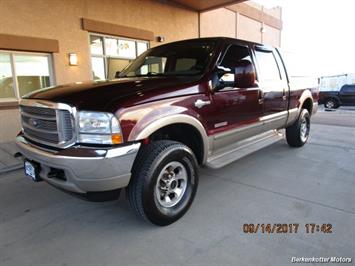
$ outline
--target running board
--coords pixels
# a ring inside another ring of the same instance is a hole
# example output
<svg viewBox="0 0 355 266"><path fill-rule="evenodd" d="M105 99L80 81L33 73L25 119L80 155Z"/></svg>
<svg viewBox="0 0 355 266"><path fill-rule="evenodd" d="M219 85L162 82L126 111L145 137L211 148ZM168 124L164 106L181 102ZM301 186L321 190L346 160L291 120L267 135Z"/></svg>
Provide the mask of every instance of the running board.
<svg viewBox="0 0 355 266"><path fill-rule="evenodd" d="M283 132L278 130L271 130L244 140L237 143L221 150L214 154L210 156L207 160L206 166L209 168L216 169L220 168L235 161L252 153L266 147L279 141L284 138Z"/></svg>

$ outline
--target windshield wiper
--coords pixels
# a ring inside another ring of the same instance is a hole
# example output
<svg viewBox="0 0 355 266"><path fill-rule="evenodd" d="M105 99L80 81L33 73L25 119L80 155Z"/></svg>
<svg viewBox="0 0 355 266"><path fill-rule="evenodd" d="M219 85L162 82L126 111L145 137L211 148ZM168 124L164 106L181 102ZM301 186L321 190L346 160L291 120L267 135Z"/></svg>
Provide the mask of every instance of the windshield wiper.
<svg viewBox="0 0 355 266"><path fill-rule="evenodd" d="M130 76L126 75L119 76L121 77L119 78L128 77L142 77L149 76L147 77L158 76L165 76L165 74L163 73L149 72L145 74L139 74Z"/></svg>

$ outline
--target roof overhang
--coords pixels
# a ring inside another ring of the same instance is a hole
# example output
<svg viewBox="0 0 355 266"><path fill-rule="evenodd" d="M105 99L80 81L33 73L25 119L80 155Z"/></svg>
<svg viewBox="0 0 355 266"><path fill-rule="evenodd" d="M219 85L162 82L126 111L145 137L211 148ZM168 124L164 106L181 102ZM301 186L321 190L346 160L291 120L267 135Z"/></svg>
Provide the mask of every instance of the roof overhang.
<svg viewBox="0 0 355 266"><path fill-rule="evenodd" d="M173 0L170 2L174 2L177 4L187 8L195 11L202 12L211 10L238 3L244 2L247 0Z"/></svg>

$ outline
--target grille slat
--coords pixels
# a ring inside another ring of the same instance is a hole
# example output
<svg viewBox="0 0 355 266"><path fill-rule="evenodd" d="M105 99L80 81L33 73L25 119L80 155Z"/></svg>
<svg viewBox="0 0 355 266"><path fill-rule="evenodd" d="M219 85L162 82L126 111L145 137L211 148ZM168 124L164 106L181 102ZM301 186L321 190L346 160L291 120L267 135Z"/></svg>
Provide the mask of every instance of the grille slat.
<svg viewBox="0 0 355 266"><path fill-rule="evenodd" d="M30 106L25 106L21 105L20 107L21 113L23 132L26 137L35 141L48 145L57 146L62 145L68 143L72 141L74 136L74 132L71 113L67 110L60 110L49 108Z"/></svg>
<svg viewBox="0 0 355 266"><path fill-rule="evenodd" d="M56 121L50 121L41 119L38 119L34 120L38 125L37 129L42 129L48 131L53 131L57 133L57 126ZM25 122L26 126L33 127L30 123L32 122L31 118L27 117L28 116L24 116L23 115L22 120L24 124ZM36 128L32 128L35 130L36 130Z"/></svg>
<svg viewBox="0 0 355 266"><path fill-rule="evenodd" d="M24 123L22 124L26 127L24 128L28 128L34 131L41 133L50 134L54 134L58 135L58 131L56 130L48 130L40 128L36 128L26 123Z"/></svg>
<svg viewBox="0 0 355 266"><path fill-rule="evenodd" d="M31 139L31 138L35 140L36 141L44 141L49 142L54 144L59 143L59 139L58 134L45 134L38 131L33 130L29 128L24 128L24 134Z"/></svg>
<svg viewBox="0 0 355 266"><path fill-rule="evenodd" d="M40 107L25 106L21 106L21 110L26 113L28 114L32 114L37 115L48 117L51 116L55 117L56 116L56 112L55 109Z"/></svg>
<svg viewBox="0 0 355 266"><path fill-rule="evenodd" d="M36 115L28 113L26 113L22 111L21 110L21 115L24 116L31 118L37 119L48 120L56 121L56 116L46 116Z"/></svg>

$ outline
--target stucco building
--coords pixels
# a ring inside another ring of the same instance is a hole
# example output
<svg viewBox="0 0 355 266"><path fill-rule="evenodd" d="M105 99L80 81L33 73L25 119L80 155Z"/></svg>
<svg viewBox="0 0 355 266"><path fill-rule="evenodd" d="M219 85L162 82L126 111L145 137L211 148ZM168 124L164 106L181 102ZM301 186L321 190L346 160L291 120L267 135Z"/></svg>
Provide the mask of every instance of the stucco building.
<svg viewBox="0 0 355 266"><path fill-rule="evenodd" d="M267 9L253 2L208 0L204 1L184 0L174 1L160 0L12 0L0 0L0 142L12 141L20 128L18 102L21 96L36 89L73 82L96 79L114 78L114 74L147 49L165 43L184 39L213 36L227 36L280 46L282 24L280 8Z"/></svg>

